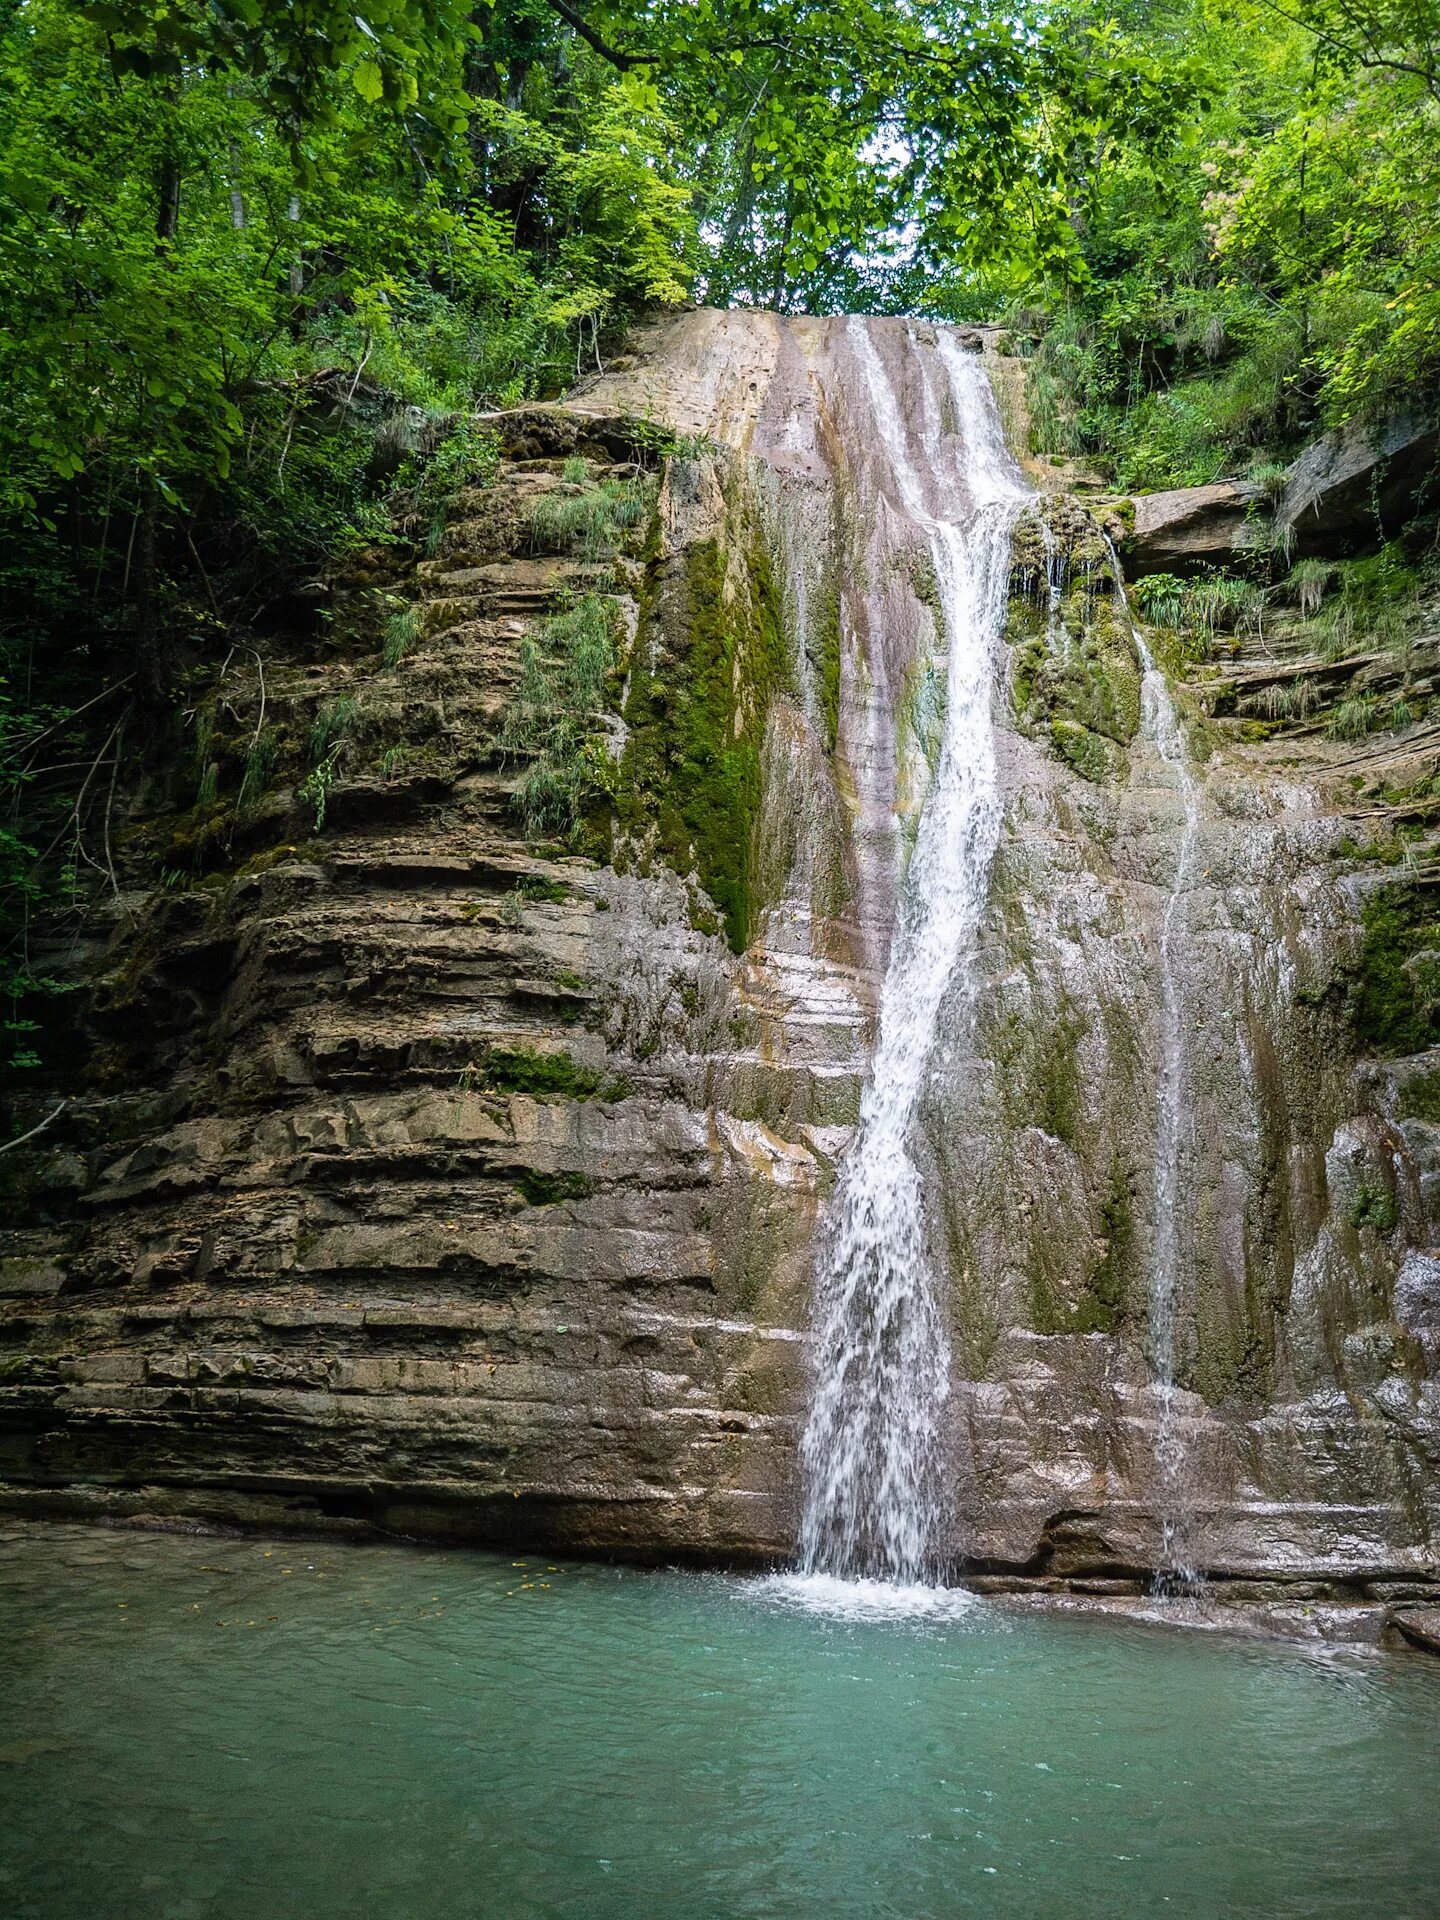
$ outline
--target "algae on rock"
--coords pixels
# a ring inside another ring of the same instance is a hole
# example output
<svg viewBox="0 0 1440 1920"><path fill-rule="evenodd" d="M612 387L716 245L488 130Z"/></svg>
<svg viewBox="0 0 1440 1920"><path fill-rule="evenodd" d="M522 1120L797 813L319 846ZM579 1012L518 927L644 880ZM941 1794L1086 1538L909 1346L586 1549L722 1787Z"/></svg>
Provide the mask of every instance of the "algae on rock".
<svg viewBox="0 0 1440 1920"><path fill-rule="evenodd" d="M762 789L762 751L771 699L792 684L778 590L753 504L745 497L735 472L712 472L697 483L709 496L712 525L673 553L652 561L633 647L624 716L627 738L616 782L616 826L640 852L658 855L682 875L693 873L716 908L731 948L742 952L753 935L758 904L752 886ZM696 483L672 462L665 484L667 495Z"/></svg>

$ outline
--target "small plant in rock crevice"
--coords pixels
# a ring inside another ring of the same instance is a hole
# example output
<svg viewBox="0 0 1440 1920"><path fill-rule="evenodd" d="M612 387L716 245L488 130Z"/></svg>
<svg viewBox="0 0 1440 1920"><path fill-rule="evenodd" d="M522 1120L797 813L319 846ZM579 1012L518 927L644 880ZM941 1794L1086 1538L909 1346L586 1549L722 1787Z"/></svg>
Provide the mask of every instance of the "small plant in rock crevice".
<svg viewBox="0 0 1440 1920"><path fill-rule="evenodd" d="M597 486L574 491L567 486L547 492L535 503L530 516L530 542L533 552L577 553L588 561L612 558L622 549L626 538L647 519L655 490L652 477L640 474L627 477L608 477Z"/></svg>
<svg viewBox="0 0 1440 1920"><path fill-rule="evenodd" d="M324 827L329 797L336 780L338 766L360 714L360 701L355 695L345 694L329 698L322 702L313 720L309 738L312 767L299 788L299 796L314 806L316 831Z"/></svg>
<svg viewBox="0 0 1440 1920"><path fill-rule="evenodd" d="M413 648L420 636L419 609L411 603L392 610L385 623L382 636L382 664L387 670L396 668Z"/></svg>
<svg viewBox="0 0 1440 1920"><path fill-rule="evenodd" d="M430 556L438 550L455 498L465 486L493 482L501 460L496 433L467 415L436 415L422 424L418 444L404 460L389 500L395 527Z"/></svg>
<svg viewBox="0 0 1440 1920"><path fill-rule="evenodd" d="M597 724L605 704L606 683L615 663L615 602L604 595L586 595L554 614L522 642L518 684L501 726L498 745L503 756L529 761L513 801L531 839L568 839L576 830L588 793L607 786L608 753L597 737Z"/></svg>
<svg viewBox="0 0 1440 1920"><path fill-rule="evenodd" d="M1283 589L1293 600L1303 619L1312 619L1318 613L1336 573L1336 568L1333 562L1310 558L1295 562L1283 582Z"/></svg>
<svg viewBox="0 0 1440 1920"><path fill-rule="evenodd" d="M271 777L279 753L279 741L274 729L267 727L253 738L246 751L237 805L242 812L257 805Z"/></svg>

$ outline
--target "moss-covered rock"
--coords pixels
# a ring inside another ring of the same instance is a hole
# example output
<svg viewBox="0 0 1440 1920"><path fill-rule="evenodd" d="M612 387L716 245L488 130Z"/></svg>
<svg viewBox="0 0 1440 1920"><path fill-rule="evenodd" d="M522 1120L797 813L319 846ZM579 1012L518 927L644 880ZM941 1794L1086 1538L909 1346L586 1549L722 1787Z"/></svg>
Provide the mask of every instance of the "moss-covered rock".
<svg viewBox="0 0 1440 1920"><path fill-rule="evenodd" d="M1419 1052L1440 1038L1440 926L1432 893L1424 887L1402 884L1379 887L1366 898L1361 909L1362 939L1350 972L1344 1011L1362 1047L1376 1054L1402 1055Z"/></svg>
<svg viewBox="0 0 1440 1920"><path fill-rule="evenodd" d="M654 562L641 611L625 713L627 741L616 784L616 822L635 844L657 854L681 873L694 874L718 911L731 947L742 952L753 932L756 906L752 886L755 831L761 805L763 729L771 698L791 681L778 589L753 510L728 503L724 526L711 537L691 542L677 555Z"/></svg>
<svg viewBox="0 0 1440 1920"><path fill-rule="evenodd" d="M1139 729L1141 666L1103 533L1073 502L1047 502L1040 514L1027 516L1017 529L1012 566L1012 597L1006 632L1011 651L1010 693L1020 724L1047 740L1055 754L1084 778L1100 783L1123 773L1124 751Z"/></svg>

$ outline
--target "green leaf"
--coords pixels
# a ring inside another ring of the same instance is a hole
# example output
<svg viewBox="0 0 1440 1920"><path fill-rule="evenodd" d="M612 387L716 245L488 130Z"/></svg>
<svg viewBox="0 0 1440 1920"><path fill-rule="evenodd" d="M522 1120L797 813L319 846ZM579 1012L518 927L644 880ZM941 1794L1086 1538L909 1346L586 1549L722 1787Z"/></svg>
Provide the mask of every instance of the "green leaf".
<svg viewBox="0 0 1440 1920"><path fill-rule="evenodd" d="M358 63L352 76L354 88L368 104L378 103L384 95L384 79L379 65L373 60L366 59Z"/></svg>

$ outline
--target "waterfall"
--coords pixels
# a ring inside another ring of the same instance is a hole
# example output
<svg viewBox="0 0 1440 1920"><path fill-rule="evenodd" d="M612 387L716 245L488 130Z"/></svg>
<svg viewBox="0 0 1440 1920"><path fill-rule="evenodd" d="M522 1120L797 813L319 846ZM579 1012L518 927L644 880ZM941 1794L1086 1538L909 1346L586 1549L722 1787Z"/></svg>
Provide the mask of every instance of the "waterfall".
<svg viewBox="0 0 1440 1920"><path fill-rule="evenodd" d="M813 1399L800 1450L805 1489L799 1554L804 1572L917 1583L934 1578L940 1567L943 1496L941 1421L948 1388L949 1352L941 1292L929 1249L922 1177L913 1152L914 1129L942 1004L979 925L1001 824L992 705L995 656L1005 608L1012 527L1026 496L983 369L942 329L932 350L907 333L921 403L919 428L907 421L867 326L856 320L849 333L886 461L892 502L928 543L944 618L946 709L942 742L902 886L879 1010L878 1037L856 1137L841 1172L822 1243L815 1284Z"/></svg>
<svg viewBox="0 0 1440 1920"><path fill-rule="evenodd" d="M1193 1586L1200 1576L1185 1554L1181 1492L1183 1444L1175 1423L1175 1296L1180 1243L1180 1168L1186 1080L1182 993L1174 952L1179 905L1190 884L1199 822L1198 793L1188 760L1183 732L1167 683L1137 625L1130 626L1142 664L1142 733L1174 776L1183 804L1184 822L1160 928L1161 996L1161 1050L1153 1189L1155 1234L1149 1295L1150 1348L1158 1405L1156 1453L1160 1495L1160 1551L1155 1588L1160 1592ZM1129 613L1120 565L1112 544L1110 557L1117 590Z"/></svg>

